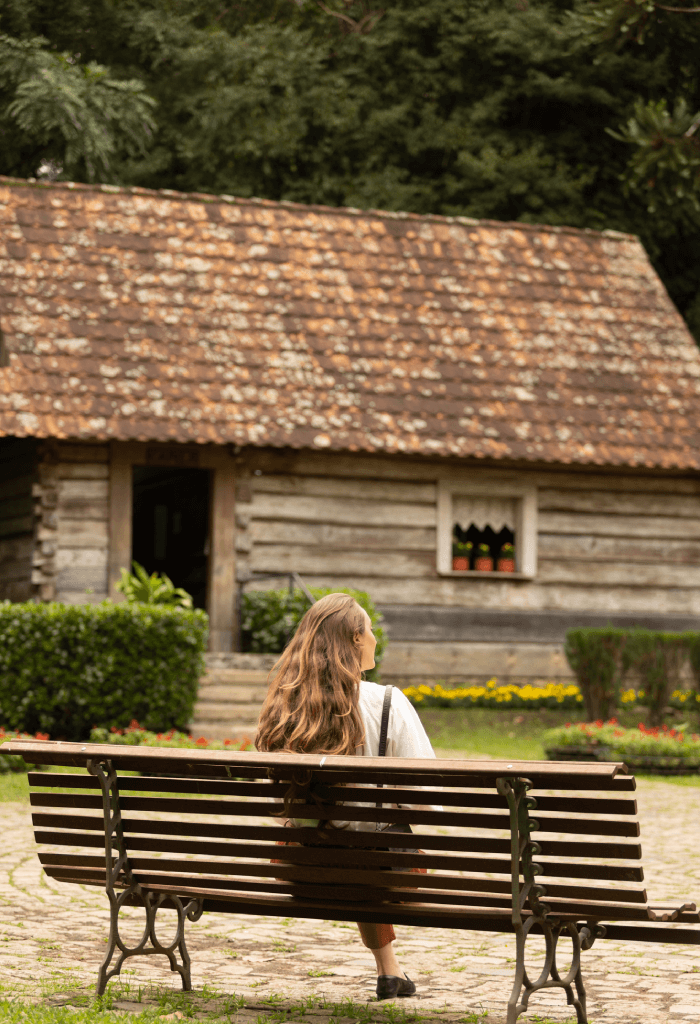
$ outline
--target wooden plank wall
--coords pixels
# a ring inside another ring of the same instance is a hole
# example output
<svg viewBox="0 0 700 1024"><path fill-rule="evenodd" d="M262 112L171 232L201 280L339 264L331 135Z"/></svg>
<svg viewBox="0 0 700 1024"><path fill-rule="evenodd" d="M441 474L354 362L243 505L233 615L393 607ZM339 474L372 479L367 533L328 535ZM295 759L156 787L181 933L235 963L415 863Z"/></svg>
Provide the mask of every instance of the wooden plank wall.
<svg viewBox="0 0 700 1024"><path fill-rule="evenodd" d="M311 584L327 586L350 585L368 591L379 605L421 605L510 610L564 610L593 613L692 615L700 614L700 479L665 475L538 470L513 472L442 466L424 461L310 452L280 453L262 451L249 455L247 479L242 480L238 498L240 571L297 570ZM482 480L528 480L538 485L538 570L534 581L440 577L436 570L436 479L440 473Z"/></svg>
<svg viewBox="0 0 700 1024"><path fill-rule="evenodd" d="M1 438L0 443L0 600L26 601L35 596L36 589L32 582L33 564L37 515L37 497L34 489L37 482L36 445L33 439L13 438Z"/></svg>
<svg viewBox="0 0 700 1024"><path fill-rule="evenodd" d="M46 445L39 468L42 499L46 507L38 533L42 561L39 579L42 599L58 601L69 604L96 603L107 598L107 575L109 536L108 501L109 449L108 444L53 442Z"/></svg>

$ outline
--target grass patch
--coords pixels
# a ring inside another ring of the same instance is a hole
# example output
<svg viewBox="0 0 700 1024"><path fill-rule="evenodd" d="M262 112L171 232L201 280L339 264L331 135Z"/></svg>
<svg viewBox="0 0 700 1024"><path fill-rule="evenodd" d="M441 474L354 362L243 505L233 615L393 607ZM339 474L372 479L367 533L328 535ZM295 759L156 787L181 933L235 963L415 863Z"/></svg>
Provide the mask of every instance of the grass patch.
<svg viewBox="0 0 700 1024"><path fill-rule="evenodd" d="M531 760L541 760L545 758L541 737L544 730L573 720L572 713L547 709L502 711L489 708L433 708L420 710L419 714L434 747L453 756L485 756Z"/></svg>
<svg viewBox="0 0 700 1024"><path fill-rule="evenodd" d="M684 787L693 788L700 788L700 774L688 775L657 775L636 771L635 774L636 779L654 782L662 782Z"/></svg>
<svg viewBox="0 0 700 1024"><path fill-rule="evenodd" d="M291 1002L278 993L269 993L251 1003L236 995L225 995L206 986L202 990L185 993L169 989L163 990L150 985L134 985L127 982L111 983L104 996L98 997L82 992L72 992L61 998L61 1004L26 1003L20 1000L0 1000L0 1020L5 1024L111 1024L122 1015L132 1024L155 1022L165 1018L186 1021L190 1019L235 1024L238 1013L246 1024L276 1024L280 1022L302 1021L309 1015L308 1024L318 1024L321 1015L325 1024L351 1019L358 1024L439 1024L441 1010L421 1012L413 1006L394 1003L356 1003L349 999L337 1001L314 996ZM458 1018L458 1024L481 1024L487 1020L487 1013L481 1009L467 1012Z"/></svg>

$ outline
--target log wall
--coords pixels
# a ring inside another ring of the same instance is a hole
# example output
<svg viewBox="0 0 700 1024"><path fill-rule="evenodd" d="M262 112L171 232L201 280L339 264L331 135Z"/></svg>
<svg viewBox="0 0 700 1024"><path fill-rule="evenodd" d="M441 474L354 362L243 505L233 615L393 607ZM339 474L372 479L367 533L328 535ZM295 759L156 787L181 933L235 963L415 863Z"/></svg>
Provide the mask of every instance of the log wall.
<svg viewBox="0 0 700 1024"><path fill-rule="evenodd" d="M38 532L38 557L41 561L36 576L43 600L56 600L68 604L97 603L107 597L107 571L109 548L108 490L110 449L107 444L85 444L52 442L44 445L39 466L40 486L44 510Z"/></svg>
<svg viewBox="0 0 700 1024"><path fill-rule="evenodd" d="M0 443L0 600L25 601L32 599L36 594L36 588L32 580L37 518L41 498L36 492L37 481L36 444L32 439L1 438Z"/></svg>
<svg viewBox="0 0 700 1024"><path fill-rule="evenodd" d="M309 452L284 453L262 452L250 455L249 476L239 495L238 510L246 568L254 571L297 570L309 583L326 586L350 585L370 592L378 604L389 608L406 606L568 616L662 616L685 622L700 613L700 478L656 474L537 470L510 472L478 467L451 467L423 461ZM470 480L533 483L538 487L538 562L535 580L518 580L501 577L467 578L439 576L436 567L436 482L440 475L461 475Z"/></svg>

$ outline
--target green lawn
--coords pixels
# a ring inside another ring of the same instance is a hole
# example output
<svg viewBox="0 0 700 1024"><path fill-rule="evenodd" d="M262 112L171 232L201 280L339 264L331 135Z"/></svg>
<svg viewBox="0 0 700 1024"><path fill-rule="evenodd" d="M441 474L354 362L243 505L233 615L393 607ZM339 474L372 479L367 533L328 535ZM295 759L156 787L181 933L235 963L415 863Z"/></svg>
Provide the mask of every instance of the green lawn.
<svg viewBox="0 0 700 1024"><path fill-rule="evenodd" d="M542 760L545 756L540 737L545 729L564 723L572 718L573 713L546 709L536 710L499 710L488 708L429 708L420 710L420 717L435 748L445 756L479 757L484 756L530 760Z"/></svg>

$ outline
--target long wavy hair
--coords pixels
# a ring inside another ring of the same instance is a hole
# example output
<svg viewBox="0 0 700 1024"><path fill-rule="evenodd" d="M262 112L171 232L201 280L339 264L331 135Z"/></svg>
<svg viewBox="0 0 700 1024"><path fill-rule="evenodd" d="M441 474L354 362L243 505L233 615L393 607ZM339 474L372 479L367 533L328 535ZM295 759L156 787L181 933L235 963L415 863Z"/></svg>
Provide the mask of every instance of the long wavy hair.
<svg viewBox="0 0 700 1024"><path fill-rule="evenodd" d="M293 638L271 671L268 693L261 711L255 745L261 751L331 754L353 754L363 740L364 730L358 704L361 667L360 639L366 629L362 609L349 594L335 593L325 596L312 605L302 619Z"/></svg>

